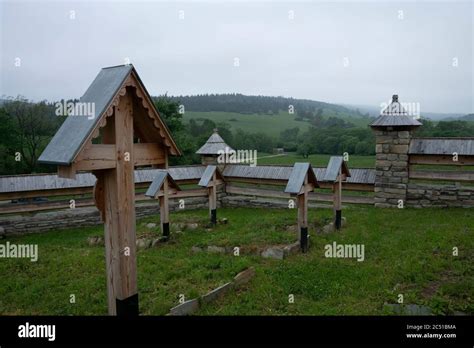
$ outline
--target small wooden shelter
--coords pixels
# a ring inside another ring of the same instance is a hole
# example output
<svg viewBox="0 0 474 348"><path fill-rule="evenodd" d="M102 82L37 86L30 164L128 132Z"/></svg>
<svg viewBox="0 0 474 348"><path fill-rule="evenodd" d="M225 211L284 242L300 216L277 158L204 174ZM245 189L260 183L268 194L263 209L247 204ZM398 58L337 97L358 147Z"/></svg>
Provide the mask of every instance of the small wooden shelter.
<svg viewBox="0 0 474 348"><path fill-rule="evenodd" d="M229 154L236 151L228 145L226 143L222 137L218 133L218 129L216 128L203 146L196 151L196 155L197 154L201 155L201 160L204 165L212 164L217 165L218 163L218 158L221 154L225 153ZM222 162L220 167L223 170L225 162Z"/></svg>
<svg viewBox="0 0 474 348"><path fill-rule="evenodd" d="M217 224L217 186L224 184L224 179L220 171L216 165L208 165L199 182L198 185L204 187L208 188L209 206L209 212L211 224Z"/></svg>
<svg viewBox="0 0 474 348"><path fill-rule="evenodd" d="M313 169L309 163L295 163L287 183L285 190L286 193L289 193L297 198L298 216L298 221L299 241L302 252L306 252L308 248L308 223L307 219L308 203L308 194L319 186L315 175Z"/></svg>
<svg viewBox="0 0 474 348"><path fill-rule="evenodd" d="M39 158L40 163L58 165L58 176L74 179L77 171L91 171L97 178L94 188L94 199L104 221L108 300L108 311L110 315L138 315L138 301L136 255L136 238L134 168L138 166L150 166L168 168L168 155L181 155L166 125L161 118L133 65L123 65L102 69L79 101L93 106L94 115L76 114L67 118Z"/></svg>
<svg viewBox="0 0 474 348"><path fill-rule="evenodd" d="M154 179L147 191L146 190L145 196L151 197L159 200L160 214L161 230L164 237L168 238L170 233L169 224L169 197L177 193L180 189L176 183L166 170L160 170Z"/></svg>
<svg viewBox="0 0 474 348"><path fill-rule="evenodd" d="M333 201L335 216L335 228L339 230L341 227L342 215L341 211L342 195L342 182L346 180L346 178L351 176L347 165L342 156L331 156L327 167L325 173L324 177L324 181L333 183L333 194L334 196Z"/></svg>

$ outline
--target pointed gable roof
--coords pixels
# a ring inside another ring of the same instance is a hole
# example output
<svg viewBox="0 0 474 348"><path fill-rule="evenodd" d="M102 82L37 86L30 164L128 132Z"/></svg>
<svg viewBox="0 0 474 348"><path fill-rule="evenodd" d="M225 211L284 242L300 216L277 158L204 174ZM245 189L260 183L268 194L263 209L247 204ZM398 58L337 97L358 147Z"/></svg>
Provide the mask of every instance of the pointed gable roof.
<svg viewBox="0 0 474 348"><path fill-rule="evenodd" d="M314 184L314 187L319 187L316 177L310 163L295 163L289 178L285 191L286 193L297 194L301 191L302 186L303 186L306 175L308 175L308 182Z"/></svg>
<svg viewBox="0 0 474 348"><path fill-rule="evenodd" d="M206 142L200 149L196 151L196 154L205 155L218 155L221 153L225 153L227 147L227 151L235 151L230 146L226 144L222 137L218 134L218 130L214 128L214 133L210 136Z"/></svg>
<svg viewBox="0 0 474 348"><path fill-rule="evenodd" d="M125 87L131 86L136 88L137 97L141 99L142 104L148 111L148 117L152 120L156 130L157 138L162 138L170 154L175 155L181 154L166 125L161 118L135 69L132 65L122 65L102 69L82 97L79 102L93 105L95 110L93 117L79 114L72 116L68 116L45 149L39 158L39 162L47 164L64 165L70 165L75 159L87 141L98 134L98 129L105 124L105 118L112 115L114 106L118 103L118 97L126 92Z"/></svg>
<svg viewBox="0 0 474 348"><path fill-rule="evenodd" d="M180 190L182 190L180 188L168 172L167 170L158 170L156 175L151 184L147 190L145 194L145 196L154 198L159 192L159 191L163 189L163 185L166 179L170 185L170 187L175 189L179 191Z"/></svg>
<svg viewBox="0 0 474 348"><path fill-rule="evenodd" d="M216 171L216 174L217 178L223 180L223 177L220 171L216 165L208 165L205 170L198 184L199 186L208 187L210 183L212 180L214 174Z"/></svg>
<svg viewBox="0 0 474 348"><path fill-rule="evenodd" d="M379 117L374 120L369 126L374 127L398 127L396 126L404 127L408 126L413 127L421 126L423 124L411 116L410 117L408 113L402 105L398 100L398 95L392 95L392 101L382 112Z"/></svg>
<svg viewBox="0 0 474 348"><path fill-rule="evenodd" d="M335 182L337 179L340 169L342 172L342 174L344 174L348 177L350 177L350 173L346 163L343 158L342 156L331 156L327 167L325 173L324 177L324 181L328 181Z"/></svg>

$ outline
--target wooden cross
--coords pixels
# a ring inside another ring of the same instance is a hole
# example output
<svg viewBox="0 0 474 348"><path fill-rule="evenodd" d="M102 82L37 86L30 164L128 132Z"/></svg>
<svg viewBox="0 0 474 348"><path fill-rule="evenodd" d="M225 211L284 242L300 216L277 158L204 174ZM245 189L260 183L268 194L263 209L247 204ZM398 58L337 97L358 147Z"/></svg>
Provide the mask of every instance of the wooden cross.
<svg viewBox="0 0 474 348"><path fill-rule="evenodd" d="M213 165L208 165L205 171L202 176L198 185L204 187L208 188L209 210L209 215L211 224L215 225L217 222L217 186L224 184L223 176L217 166Z"/></svg>
<svg viewBox="0 0 474 348"><path fill-rule="evenodd" d="M168 154L180 155L180 151L175 144L133 66L126 65L102 69L81 99L81 103L91 103L97 111L93 118L82 115L69 116L52 139L38 160L43 163L58 165L58 176L73 179L77 171L91 171L97 178L93 192L94 199L104 224L108 303L108 314L125 316L138 315L138 299L136 253L136 232L134 168L138 166L168 167ZM133 143L138 138L141 142Z"/></svg>
<svg viewBox="0 0 474 348"><path fill-rule="evenodd" d="M302 252L307 252L308 248L308 196L309 192L314 191L315 187L319 187L313 169L309 163L295 163L286 187L285 192L289 193L293 196L296 196L298 212L298 238Z"/></svg>
<svg viewBox="0 0 474 348"><path fill-rule="evenodd" d="M160 219L162 235L166 238L169 238L170 233L169 220L169 200L170 196L176 195L178 191L180 191L179 187L166 170L160 170L156 176L145 194L146 196L154 198L159 200L160 213Z"/></svg>

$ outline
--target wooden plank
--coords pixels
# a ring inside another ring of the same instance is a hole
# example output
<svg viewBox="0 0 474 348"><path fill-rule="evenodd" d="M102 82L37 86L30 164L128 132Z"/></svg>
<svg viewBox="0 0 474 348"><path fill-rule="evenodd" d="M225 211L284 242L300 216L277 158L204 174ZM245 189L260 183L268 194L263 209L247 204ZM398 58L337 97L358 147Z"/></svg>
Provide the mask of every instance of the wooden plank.
<svg viewBox="0 0 474 348"><path fill-rule="evenodd" d="M247 183L269 185L267 184L282 185L286 185L288 181L288 180L284 179L278 180L280 179L258 179L250 178L230 177L226 177L226 182L234 182Z"/></svg>
<svg viewBox="0 0 474 348"><path fill-rule="evenodd" d="M259 197L277 198L288 199L291 197L290 194L280 191L274 190L270 190L254 188L241 187L229 184L226 184L226 191L228 194L241 195L245 195ZM374 204L374 198L365 196L358 196L342 195L342 203L367 204ZM308 197L310 201L332 202L334 198L332 193L310 192Z"/></svg>
<svg viewBox="0 0 474 348"><path fill-rule="evenodd" d="M422 171L410 170L409 174L409 178L414 179L437 180L455 181L464 182L474 182L474 171L458 172L460 171Z"/></svg>
<svg viewBox="0 0 474 348"><path fill-rule="evenodd" d="M107 279L109 315L117 315L116 300L126 300L137 293L136 255L135 214L134 173L133 162L133 121L130 95L126 95L120 98L119 105L115 112L115 130L117 161L116 169L104 170L105 218L105 236ZM127 162L126 157L127 152L131 158Z"/></svg>
<svg viewBox="0 0 474 348"><path fill-rule="evenodd" d="M91 171L95 170L115 168L116 160L115 144L93 144L84 149L82 153L78 157L76 164L76 170ZM153 143L136 143L133 147L134 166L153 165L163 165L166 163L164 151L159 144Z"/></svg>
<svg viewBox="0 0 474 348"><path fill-rule="evenodd" d="M101 220L104 222L106 218L105 215L105 203L104 198L105 200L104 181L104 174L102 171L98 171L93 174L95 175L97 179L93 189L93 200L95 204L95 205L99 211L101 216Z"/></svg>
<svg viewBox="0 0 474 348"><path fill-rule="evenodd" d="M110 169L115 168L116 164L116 156L115 145L111 144L91 144L84 148L82 152L78 156L75 162L76 171L89 171L105 169Z"/></svg>
<svg viewBox="0 0 474 348"><path fill-rule="evenodd" d="M163 225L167 223L169 223L169 210L168 189L168 182L166 179L163 184L163 188L164 194L160 196L159 197L160 214L160 218L162 233L163 231Z"/></svg>
<svg viewBox="0 0 474 348"><path fill-rule="evenodd" d="M166 159L165 152L166 150L157 143L135 143L133 147L134 161L134 166L153 165L166 165Z"/></svg>
<svg viewBox="0 0 474 348"><path fill-rule="evenodd" d="M73 164L69 166L59 166L57 167L58 171L57 173L58 177L62 178L71 179L75 179L76 177L76 169L74 164Z"/></svg>
<svg viewBox="0 0 474 348"><path fill-rule="evenodd" d="M72 197L66 200L52 201L33 203L22 203L0 204L0 214L20 213L50 210L69 209L70 199L75 199L76 203L76 208L82 207L95 206L95 202L94 199L88 198L76 198ZM179 191L170 198L175 199L197 197L208 197L207 189L193 189L191 190ZM135 194L135 202L151 200L143 194Z"/></svg>
<svg viewBox="0 0 474 348"><path fill-rule="evenodd" d="M409 155L409 164L416 164L423 165L421 164L436 165L454 165L459 166L470 165L474 165L474 156L458 156L458 161L453 161L453 155Z"/></svg>
<svg viewBox="0 0 474 348"><path fill-rule="evenodd" d="M80 195L83 194L92 193L92 187L77 187L73 188L58 189L42 190L26 191L12 192L0 193L0 201L7 200L13 200L23 198L47 197L62 196Z"/></svg>

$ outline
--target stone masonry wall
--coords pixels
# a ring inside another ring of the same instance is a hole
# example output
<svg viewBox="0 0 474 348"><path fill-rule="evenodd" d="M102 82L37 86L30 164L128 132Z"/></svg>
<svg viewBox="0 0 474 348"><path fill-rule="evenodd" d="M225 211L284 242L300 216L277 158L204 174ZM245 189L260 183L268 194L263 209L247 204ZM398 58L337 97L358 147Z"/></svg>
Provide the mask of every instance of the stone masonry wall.
<svg viewBox="0 0 474 348"><path fill-rule="evenodd" d="M419 184L411 183L408 185L407 198L407 206L418 208L431 207L457 207L470 208L474 207L474 187L465 187L453 185L441 185Z"/></svg>
<svg viewBox="0 0 474 348"><path fill-rule="evenodd" d="M0 217L0 227L3 228L5 235L18 235L28 233L33 233L44 232L50 230L58 230L63 229L97 225L102 224L97 207L81 207L81 208L42 212L31 214L12 215ZM158 201L137 202L135 209L137 219L153 215L159 215L159 208ZM203 209L208 208L208 201L207 197L192 197L188 198L184 198L185 202L185 209ZM170 211L175 211L179 210L179 203L178 199L170 199ZM217 194L218 202L217 202L219 208L222 197L226 194L221 192Z"/></svg>
<svg viewBox="0 0 474 348"><path fill-rule="evenodd" d="M375 193L375 207L398 207L399 200L402 200L404 205L407 198L408 170L408 149L411 136L410 132L405 130L401 131L375 130L376 142L376 175L374 191Z"/></svg>

